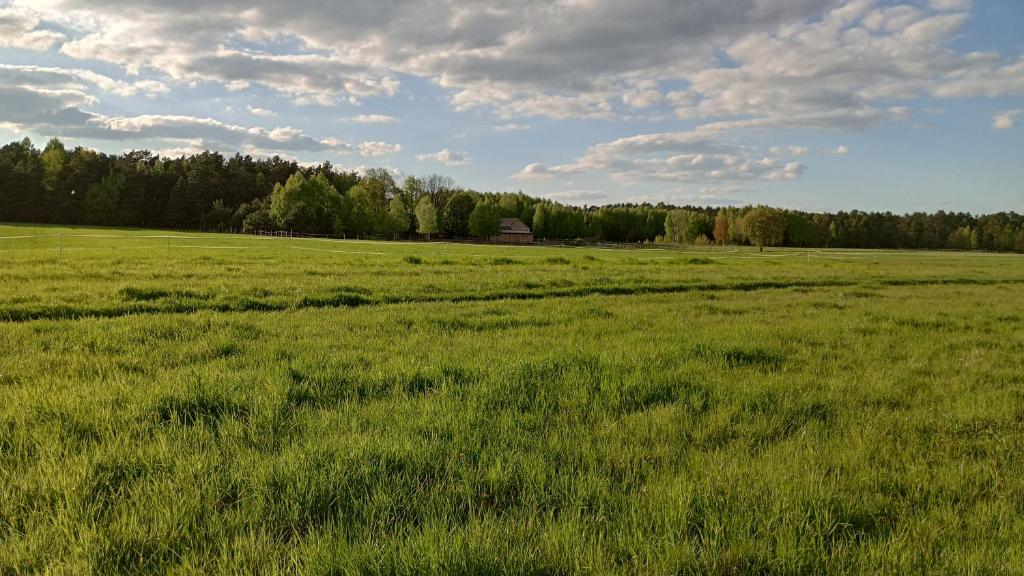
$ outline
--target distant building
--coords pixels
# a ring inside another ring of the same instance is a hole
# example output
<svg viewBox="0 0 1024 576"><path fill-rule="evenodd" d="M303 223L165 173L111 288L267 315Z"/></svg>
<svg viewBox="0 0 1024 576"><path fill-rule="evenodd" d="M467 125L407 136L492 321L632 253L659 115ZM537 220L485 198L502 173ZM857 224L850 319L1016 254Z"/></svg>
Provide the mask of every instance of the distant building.
<svg viewBox="0 0 1024 576"><path fill-rule="evenodd" d="M534 239L530 228L520 220L516 218L503 218L500 222L500 231L498 236L492 238L492 241L507 243L532 243Z"/></svg>

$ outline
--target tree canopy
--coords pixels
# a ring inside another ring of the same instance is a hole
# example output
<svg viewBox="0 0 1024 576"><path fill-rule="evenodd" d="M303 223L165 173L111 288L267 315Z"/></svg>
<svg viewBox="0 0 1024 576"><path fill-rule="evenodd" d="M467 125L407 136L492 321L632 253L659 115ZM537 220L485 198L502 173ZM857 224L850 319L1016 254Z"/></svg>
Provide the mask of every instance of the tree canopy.
<svg viewBox="0 0 1024 576"><path fill-rule="evenodd" d="M343 199L324 174L318 174L310 178L305 177L300 171L290 176L285 184L276 184L271 195L270 212L273 219L281 229L304 233L325 234L332 234L342 213Z"/></svg>
<svg viewBox="0 0 1024 576"><path fill-rule="evenodd" d="M28 138L0 147L0 221L40 223L113 225L216 230L281 230L342 236L391 236L416 233L457 238L494 236L501 217L515 217L532 227L535 238L562 240L584 239L614 242L703 242L814 247L953 249L1024 252L1024 216L1013 212L978 215L956 212L898 214L860 211L817 213L746 206L722 208L641 204L571 206L518 193L490 193L461 188L448 176L409 177L399 185L390 171L378 168L359 173L337 169L328 162L309 167L277 156L266 158L205 152L173 158L142 150L110 155L81 147L70 148L53 138L40 151ZM433 204L434 227L429 226L429 209L419 210L424 197Z"/></svg>
<svg viewBox="0 0 1024 576"><path fill-rule="evenodd" d="M490 200L483 200L477 203L470 215L468 225L470 235L479 238L488 238L498 235L501 216L500 208Z"/></svg>
<svg viewBox="0 0 1024 576"><path fill-rule="evenodd" d="M437 210L430 196L425 194L420 199L415 208L415 213L417 224L417 232L426 235L428 239L439 231L438 226Z"/></svg>
<svg viewBox="0 0 1024 576"><path fill-rule="evenodd" d="M767 246L775 246L782 243L786 229L786 222L784 214L778 210L764 206L757 206L744 216L744 226L746 233L752 244L756 245L761 251Z"/></svg>

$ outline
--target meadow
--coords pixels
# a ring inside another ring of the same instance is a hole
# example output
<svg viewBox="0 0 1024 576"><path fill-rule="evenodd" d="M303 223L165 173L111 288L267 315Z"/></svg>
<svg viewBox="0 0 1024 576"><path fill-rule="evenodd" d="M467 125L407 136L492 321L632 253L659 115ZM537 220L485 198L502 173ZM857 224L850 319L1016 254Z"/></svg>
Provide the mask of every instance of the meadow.
<svg viewBox="0 0 1024 576"><path fill-rule="evenodd" d="M266 238L127 230L0 225L0 574L746 574L1017 574L1024 570L1024 256L976 253L710 248L606 249Z"/></svg>

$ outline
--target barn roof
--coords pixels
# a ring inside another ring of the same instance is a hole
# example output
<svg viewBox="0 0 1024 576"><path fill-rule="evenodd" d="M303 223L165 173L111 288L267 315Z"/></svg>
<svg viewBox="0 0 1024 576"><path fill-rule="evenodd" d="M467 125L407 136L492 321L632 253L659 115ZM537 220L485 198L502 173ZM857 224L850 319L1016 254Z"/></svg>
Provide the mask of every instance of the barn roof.
<svg viewBox="0 0 1024 576"><path fill-rule="evenodd" d="M532 232L529 227L517 218L502 218L500 222L500 232L503 234L528 234Z"/></svg>

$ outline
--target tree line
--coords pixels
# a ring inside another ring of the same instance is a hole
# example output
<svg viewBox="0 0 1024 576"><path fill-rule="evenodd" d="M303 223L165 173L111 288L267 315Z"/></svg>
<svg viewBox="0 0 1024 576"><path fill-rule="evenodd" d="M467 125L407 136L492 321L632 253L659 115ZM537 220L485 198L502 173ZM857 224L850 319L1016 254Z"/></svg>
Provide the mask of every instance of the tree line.
<svg viewBox="0 0 1024 576"><path fill-rule="evenodd" d="M460 187L448 176L409 177L400 183L386 169L370 169L361 174L337 169L328 162L309 167L280 157L258 158L237 154L230 157L211 151L171 159L144 150L112 155L81 147L69 149L58 139L51 139L41 151L28 138L0 147L0 221L211 230L282 231L343 237L408 237L415 234L453 238L485 238L497 235L500 218L515 217L527 224L539 239L701 244L814 247L992 250L1024 252L1024 216L1011 212L976 216L960 212L898 214L873 212L814 213L757 206L720 208L641 204L575 207L518 193L487 193Z"/></svg>

